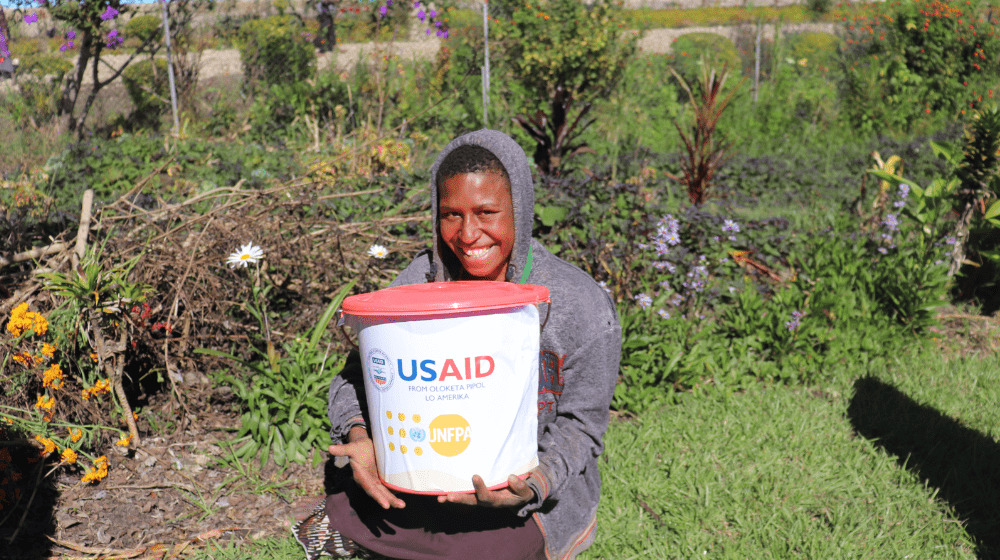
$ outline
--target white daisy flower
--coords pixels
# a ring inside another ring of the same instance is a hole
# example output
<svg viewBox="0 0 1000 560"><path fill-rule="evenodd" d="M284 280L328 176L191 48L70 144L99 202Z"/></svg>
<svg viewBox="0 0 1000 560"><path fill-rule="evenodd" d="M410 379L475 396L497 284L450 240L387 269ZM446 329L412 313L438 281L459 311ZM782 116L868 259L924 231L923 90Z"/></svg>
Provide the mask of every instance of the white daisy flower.
<svg viewBox="0 0 1000 560"><path fill-rule="evenodd" d="M387 248L378 244L374 244L369 248L368 253L371 257L374 257L378 259L384 259L387 255Z"/></svg>
<svg viewBox="0 0 1000 560"><path fill-rule="evenodd" d="M229 256L226 262L230 267L234 268L241 265L245 268L251 264L255 264L264 257L264 251L258 246L254 246L252 242L240 247L240 249Z"/></svg>

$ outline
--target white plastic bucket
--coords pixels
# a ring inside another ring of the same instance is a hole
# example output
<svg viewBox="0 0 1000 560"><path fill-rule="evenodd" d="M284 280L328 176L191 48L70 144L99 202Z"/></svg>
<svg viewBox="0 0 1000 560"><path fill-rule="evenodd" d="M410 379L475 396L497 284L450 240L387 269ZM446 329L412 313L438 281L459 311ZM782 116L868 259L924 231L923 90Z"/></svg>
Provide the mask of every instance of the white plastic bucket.
<svg viewBox="0 0 1000 560"><path fill-rule="evenodd" d="M478 473L489 488L505 487L508 475L524 475L537 465L537 409L539 338L538 303L548 301L548 290L544 287L495 282L447 282L398 287L347 298L343 306L346 324L358 333L369 414L379 476L389 488L411 493L437 494L474 491L471 478Z"/></svg>

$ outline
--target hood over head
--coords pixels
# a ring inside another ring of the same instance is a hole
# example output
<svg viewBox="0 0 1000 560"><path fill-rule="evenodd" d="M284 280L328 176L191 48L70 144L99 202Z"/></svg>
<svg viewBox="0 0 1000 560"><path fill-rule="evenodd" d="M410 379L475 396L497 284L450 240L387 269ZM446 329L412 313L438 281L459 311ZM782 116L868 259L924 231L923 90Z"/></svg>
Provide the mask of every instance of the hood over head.
<svg viewBox="0 0 1000 560"><path fill-rule="evenodd" d="M506 170L510 183L514 215L515 237L506 275L506 281L520 282L529 266L528 260L534 214L534 188L527 156L521 147L510 137L498 130L482 129L461 136L451 141L441 152L431 169L431 194L433 229L433 263L427 277L428 281L450 281L458 278L461 267L451 250L441 239L439 232L438 189L438 171L442 162L452 151L461 146L474 145L488 150L498 158Z"/></svg>

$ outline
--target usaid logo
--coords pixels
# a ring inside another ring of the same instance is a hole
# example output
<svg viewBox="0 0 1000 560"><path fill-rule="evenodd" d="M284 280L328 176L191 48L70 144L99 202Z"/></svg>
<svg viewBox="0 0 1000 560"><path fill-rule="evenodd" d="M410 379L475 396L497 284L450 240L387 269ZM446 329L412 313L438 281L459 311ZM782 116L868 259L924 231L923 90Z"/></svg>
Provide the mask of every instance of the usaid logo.
<svg viewBox="0 0 1000 560"><path fill-rule="evenodd" d="M390 358L386 353L377 348L374 348L367 353L366 360L368 373L373 385L381 392L387 391L391 386L395 377Z"/></svg>

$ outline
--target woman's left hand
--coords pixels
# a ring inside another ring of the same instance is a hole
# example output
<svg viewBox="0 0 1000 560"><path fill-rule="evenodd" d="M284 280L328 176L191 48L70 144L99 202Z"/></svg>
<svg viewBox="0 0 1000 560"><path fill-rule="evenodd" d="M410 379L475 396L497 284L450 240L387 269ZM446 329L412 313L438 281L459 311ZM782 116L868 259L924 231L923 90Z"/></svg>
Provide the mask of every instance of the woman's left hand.
<svg viewBox="0 0 1000 560"><path fill-rule="evenodd" d="M475 493L469 494L448 494L437 497L440 504L447 502L498 508L507 507L520 507L534 498L534 491L528 484L516 475L509 475L507 487L492 491L487 488L482 478L478 474L472 477Z"/></svg>

